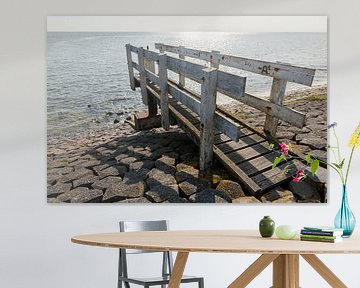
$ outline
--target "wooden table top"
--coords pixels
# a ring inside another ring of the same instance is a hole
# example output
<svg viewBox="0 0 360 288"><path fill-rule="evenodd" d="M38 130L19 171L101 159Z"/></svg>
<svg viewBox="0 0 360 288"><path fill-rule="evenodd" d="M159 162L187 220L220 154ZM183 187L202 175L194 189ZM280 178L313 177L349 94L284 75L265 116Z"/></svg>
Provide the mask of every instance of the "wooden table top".
<svg viewBox="0 0 360 288"><path fill-rule="evenodd" d="M292 240L282 240L275 238L262 238L257 230L192 230L180 231L132 232L103 233L75 236L70 240L74 243L93 246L117 248L169 251L200 252L227 253L276 254L325 254L360 253L360 235L356 235L337 243L329 243L300 241L298 237Z"/></svg>

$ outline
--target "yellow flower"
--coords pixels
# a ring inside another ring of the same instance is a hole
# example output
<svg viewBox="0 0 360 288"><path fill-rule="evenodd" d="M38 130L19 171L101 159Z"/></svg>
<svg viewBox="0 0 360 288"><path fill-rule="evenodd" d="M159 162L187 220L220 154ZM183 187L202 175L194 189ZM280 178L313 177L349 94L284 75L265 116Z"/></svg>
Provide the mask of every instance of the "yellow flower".
<svg viewBox="0 0 360 288"><path fill-rule="evenodd" d="M352 135L351 140L350 138L349 146L354 147L352 146L359 147L360 147L360 121L356 129Z"/></svg>

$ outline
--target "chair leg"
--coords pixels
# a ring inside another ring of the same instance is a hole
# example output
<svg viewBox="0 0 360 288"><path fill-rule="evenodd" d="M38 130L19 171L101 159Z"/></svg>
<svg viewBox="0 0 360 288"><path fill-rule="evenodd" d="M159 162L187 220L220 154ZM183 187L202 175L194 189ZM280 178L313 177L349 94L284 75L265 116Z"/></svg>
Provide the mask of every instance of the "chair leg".
<svg viewBox="0 0 360 288"><path fill-rule="evenodd" d="M204 288L204 279L200 279L198 283L198 287L200 288Z"/></svg>

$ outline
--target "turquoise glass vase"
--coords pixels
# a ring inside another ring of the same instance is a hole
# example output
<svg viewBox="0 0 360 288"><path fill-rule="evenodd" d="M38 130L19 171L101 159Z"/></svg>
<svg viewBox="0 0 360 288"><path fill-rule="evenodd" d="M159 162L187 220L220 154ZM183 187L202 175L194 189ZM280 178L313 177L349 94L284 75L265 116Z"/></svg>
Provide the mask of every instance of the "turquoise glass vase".
<svg viewBox="0 0 360 288"><path fill-rule="evenodd" d="M354 215L351 210L348 203L347 190L347 189L346 185L343 185L342 190L342 197L341 206L335 218L334 223L335 227L338 228L342 228L343 230L343 237L347 238L351 236L354 230L356 224L356 220Z"/></svg>

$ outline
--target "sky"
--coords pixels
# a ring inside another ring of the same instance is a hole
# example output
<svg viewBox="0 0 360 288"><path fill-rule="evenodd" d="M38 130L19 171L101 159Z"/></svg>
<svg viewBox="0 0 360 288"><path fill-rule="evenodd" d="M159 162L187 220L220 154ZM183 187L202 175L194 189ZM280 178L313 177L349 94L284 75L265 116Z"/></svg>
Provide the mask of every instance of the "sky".
<svg viewBox="0 0 360 288"><path fill-rule="evenodd" d="M47 16L47 32L60 31L91 31L98 32L103 31L136 32L229 32L246 33L269 32L327 32L327 16Z"/></svg>

